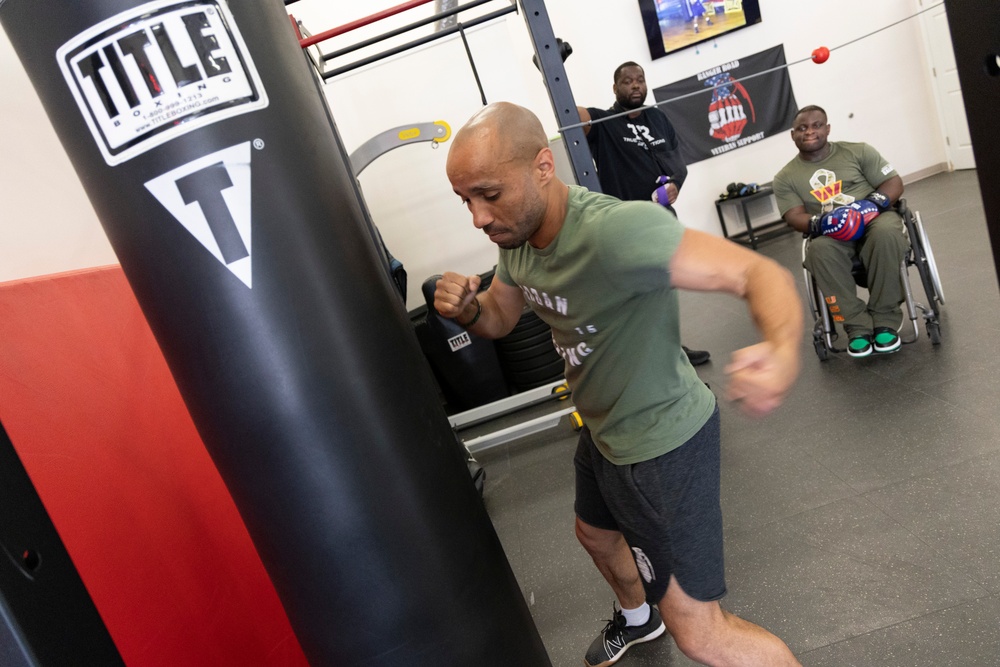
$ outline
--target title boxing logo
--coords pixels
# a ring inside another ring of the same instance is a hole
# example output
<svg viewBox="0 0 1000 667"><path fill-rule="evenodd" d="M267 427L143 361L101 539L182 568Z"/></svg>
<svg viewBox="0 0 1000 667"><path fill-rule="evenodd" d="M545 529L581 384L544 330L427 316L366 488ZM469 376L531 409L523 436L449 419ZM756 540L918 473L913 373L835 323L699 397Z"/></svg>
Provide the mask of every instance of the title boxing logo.
<svg viewBox="0 0 1000 667"><path fill-rule="evenodd" d="M147 189L197 241L248 287L252 288L251 243L251 142L246 142L205 156L161 175L145 183Z"/></svg>
<svg viewBox="0 0 1000 667"><path fill-rule="evenodd" d="M453 353L471 345L472 341L470 336L467 332L463 332L447 340L450 349Z"/></svg>
<svg viewBox="0 0 1000 667"><path fill-rule="evenodd" d="M113 167L178 136L220 120L266 107L268 100L250 55L226 4L201 1L156 0L124 12L77 35L56 52L60 68L106 162Z"/></svg>

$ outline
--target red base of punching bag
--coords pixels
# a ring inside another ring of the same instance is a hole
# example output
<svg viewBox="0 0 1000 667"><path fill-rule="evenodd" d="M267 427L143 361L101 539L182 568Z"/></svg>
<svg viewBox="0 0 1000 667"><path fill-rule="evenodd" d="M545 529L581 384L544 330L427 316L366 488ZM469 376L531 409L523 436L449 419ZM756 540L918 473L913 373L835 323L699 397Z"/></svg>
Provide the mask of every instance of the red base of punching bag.
<svg viewBox="0 0 1000 667"><path fill-rule="evenodd" d="M120 268L110 267L0 284L0 417L125 663L134 667L209 667L232 666L304 667L307 662L234 504L193 425L164 360Z"/></svg>

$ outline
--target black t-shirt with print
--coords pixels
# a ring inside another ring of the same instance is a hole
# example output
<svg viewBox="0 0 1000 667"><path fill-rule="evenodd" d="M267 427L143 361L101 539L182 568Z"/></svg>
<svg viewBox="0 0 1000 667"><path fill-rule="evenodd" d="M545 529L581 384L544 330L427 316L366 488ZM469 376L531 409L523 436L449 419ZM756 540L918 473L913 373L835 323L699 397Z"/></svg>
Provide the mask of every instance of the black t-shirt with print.
<svg viewBox="0 0 1000 667"><path fill-rule="evenodd" d="M586 137L597 168L599 181L604 192L624 200L649 200L657 187L656 177L667 174L680 190L687 175L687 169L680 154L678 138L673 127L665 115L656 108L643 109L637 117L622 116L592 125ZM609 110L587 108L592 119L597 120L624 111L617 104Z"/></svg>

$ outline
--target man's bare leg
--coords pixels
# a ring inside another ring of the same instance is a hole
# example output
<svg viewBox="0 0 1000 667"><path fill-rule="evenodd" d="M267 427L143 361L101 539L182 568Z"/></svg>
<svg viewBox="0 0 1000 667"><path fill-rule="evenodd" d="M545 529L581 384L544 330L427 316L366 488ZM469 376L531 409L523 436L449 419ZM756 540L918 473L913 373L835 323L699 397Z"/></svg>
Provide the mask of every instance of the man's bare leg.
<svg viewBox="0 0 1000 667"><path fill-rule="evenodd" d="M667 591L658 606L664 621L679 648L687 657L700 663L714 667L802 667L782 640L763 628L723 610L718 602L702 602L690 597L682 589L672 574Z"/></svg>
<svg viewBox="0 0 1000 667"><path fill-rule="evenodd" d="M606 626L590 645L583 660L586 666L603 667L613 664L634 644L653 640L665 634L666 629L657 607L646 607L645 591L629 546L620 532L601 529L589 525L577 518L576 525L578 539L591 556L595 564L615 593L622 611L616 611ZM634 624L627 623L629 616L633 617Z"/></svg>
<svg viewBox="0 0 1000 667"><path fill-rule="evenodd" d="M577 517L576 522L576 534L581 544L591 557L599 570L608 582L617 597L621 608L634 609L642 606L645 601L645 593L630 549L620 532L601 529L585 523Z"/></svg>

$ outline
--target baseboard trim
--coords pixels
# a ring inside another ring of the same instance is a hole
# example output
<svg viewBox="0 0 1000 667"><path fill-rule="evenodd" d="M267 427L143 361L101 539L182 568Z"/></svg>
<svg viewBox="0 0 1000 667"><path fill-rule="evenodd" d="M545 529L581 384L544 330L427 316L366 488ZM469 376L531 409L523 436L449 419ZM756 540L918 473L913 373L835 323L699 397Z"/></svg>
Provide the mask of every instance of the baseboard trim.
<svg viewBox="0 0 1000 667"><path fill-rule="evenodd" d="M940 173L952 171L948 162L942 162L906 175L902 177L904 184L909 184Z"/></svg>

